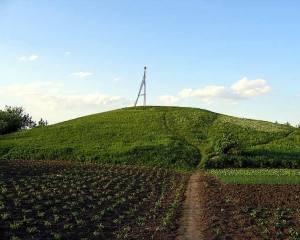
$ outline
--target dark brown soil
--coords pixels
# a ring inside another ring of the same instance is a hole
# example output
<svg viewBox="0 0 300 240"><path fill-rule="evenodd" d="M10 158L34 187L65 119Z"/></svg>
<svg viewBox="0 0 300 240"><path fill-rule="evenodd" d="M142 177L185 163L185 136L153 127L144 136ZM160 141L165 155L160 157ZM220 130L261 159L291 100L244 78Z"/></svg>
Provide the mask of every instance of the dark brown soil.
<svg viewBox="0 0 300 240"><path fill-rule="evenodd" d="M175 239L181 216L181 208L189 175L174 171L163 169L147 167L87 164L66 163L54 161L0 161L0 240L7 240L16 237L20 239L112 239Z"/></svg>
<svg viewBox="0 0 300 240"><path fill-rule="evenodd" d="M300 239L300 185L232 184L222 184L214 177L203 172L196 172L191 176L174 171L147 167L106 165L66 163L53 161L0 161L0 239L11 239L15 237L22 239L170 239L187 239L191 240L206 239ZM180 208L184 200L184 209Z"/></svg>
<svg viewBox="0 0 300 240"><path fill-rule="evenodd" d="M198 226L203 235L203 239L300 239L300 185L285 185L249 184L222 184L216 178L206 175L202 175L200 187L201 198L200 203L205 210Z"/></svg>

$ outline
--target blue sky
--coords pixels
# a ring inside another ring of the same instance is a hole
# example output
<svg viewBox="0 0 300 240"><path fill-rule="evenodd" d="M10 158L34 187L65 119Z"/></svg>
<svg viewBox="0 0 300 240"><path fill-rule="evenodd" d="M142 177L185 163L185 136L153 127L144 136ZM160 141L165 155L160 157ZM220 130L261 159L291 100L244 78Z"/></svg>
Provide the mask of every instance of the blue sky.
<svg viewBox="0 0 300 240"><path fill-rule="evenodd" d="M220 113L234 116L283 123L300 124L300 13L300 1L296 0L243 0L239 1L233 0L148 0L81 1L35 0L0 0L0 110L7 106L22 106L37 121L41 118L48 120L51 124L91 114L134 105L143 76L143 68L147 65L147 105L183 106L201 108Z"/></svg>

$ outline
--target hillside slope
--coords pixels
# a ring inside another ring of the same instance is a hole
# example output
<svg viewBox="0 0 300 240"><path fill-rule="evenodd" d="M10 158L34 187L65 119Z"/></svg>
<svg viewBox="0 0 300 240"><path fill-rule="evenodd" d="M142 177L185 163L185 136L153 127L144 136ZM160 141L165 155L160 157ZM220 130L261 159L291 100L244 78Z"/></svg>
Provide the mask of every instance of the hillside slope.
<svg viewBox="0 0 300 240"><path fill-rule="evenodd" d="M193 108L169 107L138 107L126 108L83 117L53 125L7 135L0 136L0 159L50 159L127 164L149 165L189 171L199 166L216 167L237 166L235 167L254 166L283 166L298 167L300 159L300 131L290 126L254 120L244 119L222 115L205 110Z"/></svg>

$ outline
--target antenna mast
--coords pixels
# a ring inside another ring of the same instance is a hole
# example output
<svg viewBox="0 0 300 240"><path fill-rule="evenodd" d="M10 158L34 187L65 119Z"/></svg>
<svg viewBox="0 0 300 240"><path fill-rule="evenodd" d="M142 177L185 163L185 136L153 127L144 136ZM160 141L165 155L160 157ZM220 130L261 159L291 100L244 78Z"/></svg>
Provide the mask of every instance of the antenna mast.
<svg viewBox="0 0 300 240"><path fill-rule="evenodd" d="M136 106L139 98L140 96L144 96L144 101L143 106L146 106L146 68L147 68L145 65L144 70L144 74L143 79L141 83L140 89L136 100L134 106ZM144 92L142 95L141 93L143 86L144 88Z"/></svg>

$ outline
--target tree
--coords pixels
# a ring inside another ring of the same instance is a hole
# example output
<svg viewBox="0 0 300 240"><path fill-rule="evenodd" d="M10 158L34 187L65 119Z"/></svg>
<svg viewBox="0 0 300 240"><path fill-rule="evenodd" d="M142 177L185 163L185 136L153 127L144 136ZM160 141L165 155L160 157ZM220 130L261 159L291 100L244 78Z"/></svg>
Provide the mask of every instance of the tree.
<svg viewBox="0 0 300 240"><path fill-rule="evenodd" d="M290 126L292 125L288 122L286 122L285 125Z"/></svg>
<svg viewBox="0 0 300 240"><path fill-rule="evenodd" d="M41 119L38 123L38 127L43 126L47 126L48 125L48 121L46 119L46 121L41 118Z"/></svg>
<svg viewBox="0 0 300 240"><path fill-rule="evenodd" d="M25 112L25 109L21 107L17 107L5 106L5 110L0 110L0 134L8 134L14 132L20 131L25 129L29 129L37 126L36 122L32 120L31 116ZM48 122L41 119L43 124L44 123L48 124Z"/></svg>

